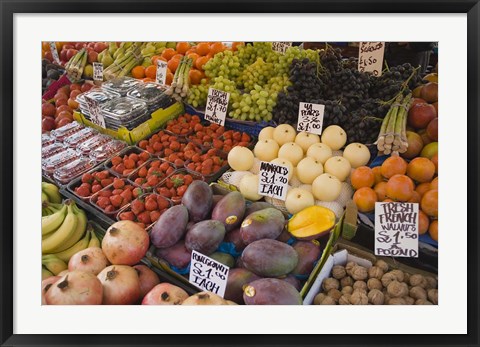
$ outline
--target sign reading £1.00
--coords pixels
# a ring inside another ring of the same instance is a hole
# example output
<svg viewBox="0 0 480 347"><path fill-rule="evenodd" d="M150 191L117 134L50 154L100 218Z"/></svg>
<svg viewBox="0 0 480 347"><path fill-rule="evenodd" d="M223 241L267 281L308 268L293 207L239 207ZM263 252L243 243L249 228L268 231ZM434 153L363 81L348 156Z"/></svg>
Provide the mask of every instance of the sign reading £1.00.
<svg viewBox="0 0 480 347"><path fill-rule="evenodd" d="M314 134L321 135L323 127L323 122L325 106L326 105L309 103L300 102L299 107L298 119L297 126L297 131L302 132L306 132Z"/></svg>

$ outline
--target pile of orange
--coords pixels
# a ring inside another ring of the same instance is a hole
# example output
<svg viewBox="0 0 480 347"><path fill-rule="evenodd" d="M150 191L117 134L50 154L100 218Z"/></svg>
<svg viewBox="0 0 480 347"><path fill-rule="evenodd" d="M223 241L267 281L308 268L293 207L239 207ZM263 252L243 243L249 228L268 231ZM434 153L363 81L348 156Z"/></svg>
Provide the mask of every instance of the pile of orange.
<svg viewBox="0 0 480 347"><path fill-rule="evenodd" d="M438 241L438 177L436 174L436 166L430 159L423 157L418 157L407 163L403 158L393 155L384 161L382 165L372 169L368 167L364 166L356 168L352 173L350 178L352 186L356 190L354 194L353 199L357 206L359 211L366 213L373 212L375 208L375 202L406 202L419 203L419 235L429 233L432 239Z"/></svg>

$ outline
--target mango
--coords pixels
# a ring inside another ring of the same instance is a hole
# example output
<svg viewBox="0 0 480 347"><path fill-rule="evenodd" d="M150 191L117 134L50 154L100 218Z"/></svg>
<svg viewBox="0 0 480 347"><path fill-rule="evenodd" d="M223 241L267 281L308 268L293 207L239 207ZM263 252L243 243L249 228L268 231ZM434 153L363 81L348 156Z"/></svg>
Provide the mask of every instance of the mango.
<svg viewBox="0 0 480 347"><path fill-rule="evenodd" d="M155 251L156 256L167 261L170 265L175 267L179 269L183 269L187 267L191 260L191 251L186 248L184 240L180 240L179 242L172 246L167 248L159 249Z"/></svg>
<svg viewBox="0 0 480 347"><path fill-rule="evenodd" d="M245 265L244 267L243 262L241 256L237 258L235 264L235 268L245 268Z"/></svg>
<svg viewBox="0 0 480 347"><path fill-rule="evenodd" d="M314 205L306 208L296 214L288 221L287 230L296 238L300 240L314 240L326 235L330 232L335 225L335 219L336 217L334 212L326 207Z"/></svg>
<svg viewBox="0 0 480 347"><path fill-rule="evenodd" d="M187 249L196 251L206 255L212 254L218 247L223 240L225 235L225 229L224 224L220 222L215 220L207 220L196 223L186 234L185 239L185 244Z"/></svg>
<svg viewBox="0 0 480 347"><path fill-rule="evenodd" d="M274 208L267 208L252 213L245 218L241 225L240 234L244 243L248 244L261 239L276 239L281 234L285 224L285 218L282 212Z"/></svg>
<svg viewBox="0 0 480 347"><path fill-rule="evenodd" d="M235 261L233 257L229 254L221 252L216 252L214 253L209 255L209 257L231 268L235 265Z"/></svg>
<svg viewBox="0 0 480 347"><path fill-rule="evenodd" d="M269 278L264 278L252 282L245 286L243 296L244 301L246 305L302 305L303 303L300 293L289 283L281 279Z"/></svg>
<svg viewBox="0 0 480 347"><path fill-rule="evenodd" d="M211 189L207 183L199 180L195 180L190 184L182 198L182 203L187 209L189 214L190 220L194 222L198 222L203 220L207 218L211 211L212 206L213 202L213 194Z"/></svg>
<svg viewBox="0 0 480 347"><path fill-rule="evenodd" d="M243 297L243 286L253 281L260 279L261 278L250 271L242 268L234 268L230 269L227 280L227 284L224 296L224 299L233 301L238 304L244 304Z"/></svg>
<svg viewBox="0 0 480 347"><path fill-rule="evenodd" d="M215 206L213 210L211 219L221 221L224 225L227 233L239 227L242 222L245 212L246 207L245 204L245 200L243 196L240 192L233 191L224 196Z"/></svg>
<svg viewBox="0 0 480 347"><path fill-rule="evenodd" d="M286 282L292 285L296 289L299 291L302 289L301 282L297 277L296 279L295 275L289 274L289 275L283 278L279 278Z"/></svg>
<svg viewBox="0 0 480 347"><path fill-rule="evenodd" d="M244 250L241 257L243 266L247 269L262 277L277 277L286 275L292 271L297 266L298 260L297 252L289 245L276 240L268 239L262 239L249 244Z"/></svg>
<svg viewBox="0 0 480 347"><path fill-rule="evenodd" d="M184 236L189 217L188 212L186 207L182 205L177 205L168 209L162 214L154 225L150 232L150 238L153 245L158 248L166 248L174 245Z"/></svg>
<svg viewBox="0 0 480 347"><path fill-rule="evenodd" d="M246 207L245 216L247 216L252 213L254 212L268 208L273 208L275 207L271 204L267 202L260 201L258 202L254 202L250 204Z"/></svg>
<svg viewBox="0 0 480 347"><path fill-rule="evenodd" d="M314 267L314 263L319 259L321 255L320 244L316 241L298 241L292 246L297 253L298 257L298 264L292 272L293 275L309 275L312 271Z"/></svg>
<svg viewBox="0 0 480 347"><path fill-rule="evenodd" d="M225 196L223 195L218 195L214 194L212 198L212 209L215 208L216 204Z"/></svg>
<svg viewBox="0 0 480 347"><path fill-rule="evenodd" d="M283 232L276 238L276 240L280 241L284 243L287 243L291 238L292 240L292 236L285 228L281 231ZM188 230L188 225L187 228Z"/></svg>
<svg viewBox="0 0 480 347"><path fill-rule="evenodd" d="M235 248L236 251L239 252L245 248L247 246L243 241L240 234L240 228L238 228L226 234L224 241L230 243L234 244Z"/></svg>

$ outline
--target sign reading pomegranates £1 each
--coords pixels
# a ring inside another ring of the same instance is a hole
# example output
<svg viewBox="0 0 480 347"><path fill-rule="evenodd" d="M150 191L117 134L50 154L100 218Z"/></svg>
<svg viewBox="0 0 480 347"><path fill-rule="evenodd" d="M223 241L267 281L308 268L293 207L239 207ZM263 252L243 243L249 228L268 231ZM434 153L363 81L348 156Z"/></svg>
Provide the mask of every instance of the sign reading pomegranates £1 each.
<svg viewBox="0 0 480 347"><path fill-rule="evenodd" d="M207 99L205 114L204 118L210 122L218 124L222 126L225 124L225 119L227 112L230 93L219 90L213 88L209 88Z"/></svg>
<svg viewBox="0 0 480 347"><path fill-rule="evenodd" d="M208 291L223 297L225 293L229 271L229 267L216 261L203 254L193 250L191 256L191 260L189 278L189 282L202 290Z"/></svg>
<svg viewBox="0 0 480 347"><path fill-rule="evenodd" d="M284 201L286 200L288 184L288 177L289 171L288 167L267 162L261 160L260 167L259 175L258 194L260 195L278 199Z"/></svg>
<svg viewBox="0 0 480 347"><path fill-rule="evenodd" d="M306 132L314 134L321 135L323 127L323 122L325 105L319 104L308 103L300 102L299 107L297 127L297 131L302 132Z"/></svg>
<svg viewBox="0 0 480 347"><path fill-rule="evenodd" d="M361 72L370 72L377 77L381 76L382 72L383 62L384 56L385 42L361 42L359 48L358 70Z"/></svg>
<svg viewBox="0 0 480 347"><path fill-rule="evenodd" d="M409 257L418 258L418 245L419 203L393 202L375 202L375 255L381 256L402 257Z"/></svg>

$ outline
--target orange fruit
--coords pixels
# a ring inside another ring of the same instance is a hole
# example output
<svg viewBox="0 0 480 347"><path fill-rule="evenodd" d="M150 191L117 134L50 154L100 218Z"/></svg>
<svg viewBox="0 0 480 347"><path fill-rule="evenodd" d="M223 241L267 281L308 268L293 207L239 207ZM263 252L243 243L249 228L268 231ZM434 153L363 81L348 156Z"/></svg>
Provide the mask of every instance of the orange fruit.
<svg viewBox="0 0 480 347"><path fill-rule="evenodd" d="M145 67L143 66L135 66L131 71L132 78L133 77L137 79L141 79L145 77Z"/></svg>
<svg viewBox="0 0 480 347"><path fill-rule="evenodd" d="M226 49L225 45L222 44L224 43L218 42L214 42L210 47L210 52L213 56L214 55L218 53L222 52Z"/></svg>
<svg viewBox="0 0 480 347"><path fill-rule="evenodd" d="M203 70L203 66L208 62L210 58L207 56L201 56L196 60L195 67L200 70Z"/></svg>
<svg viewBox="0 0 480 347"><path fill-rule="evenodd" d="M145 68L145 76L147 77L155 80L156 78L157 67L154 65L148 66L150 67Z"/></svg>
<svg viewBox="0 0 480 347"><path fill-rule="evenodd" d="M428 231L430 223L429 217L422 211L420 209L419 214L419 235L423 235L424 234Z"/></svg>
<svg viewBox="0 0 480 347"><path fill-rule="evenodd" d="M161 55L163 57L168 61L169 60L177 53L174 49L170 48L168 48L164 50Z"/></svg>
<svg viewBox="0 0 480 347"><path fill-rule="evenodd" d="M193 66L195 66L196 59L200 57L197 53L189 53L191 54L187 54L186 56L191 59L192 59Z"/></svg>
<svg viewBox="0 0 480 347"><path fill-rule="evenodd" d="M210 51L210 44L206 42L202 42L197 45L196 52L198 54L201 56L203 56L207 55Z"/></svg>
<svg viewBox="0 0 480 347"><path fill-rule="evenodd" d="M157 66L157 61L159 60L163 61L167 61L166 58L165 58L160 55L155 55L151 57L151 61L153 65Z"/></svg>
<svg viewBox="0 0 480 347"><path fill-rule="evenodd" d="M176 46L176 51L181 54L185 54L191 47L191 45L187 42L178 42Z"/></svg>
<svg viewBox="0 0 480 347"><path fill-rule="evenodd" d="M185 55L188 56L189 54L196 53L196 46L192 46L190 49L185 52Z"/></svg>
<svg viewBox="0 0 480 347"><path fill-rule="evenodd" d="M354 192L353 200L357 206L359 211L365 213L372 212L375 208L375 203L377 200L377 195L373 189L368 187L363 187Z"/></svg>
<svg viewBox="0 0 480 347"><path fill-rule="evenodd" d="M421 197L428 191L430 190L430 186L431 184L427 182L417 185L415 190L420 196Z"/></svg>
<svg viewBox="0 0 480 347"><path fill-rule="evenodd" d="M438 176L432 180L430 184L430 189L434 190L438 190Z"/></svg>
<svg viewBox="0 0 480 347"><path fill-rule="evenodd" d="M407 175L415 181L422 183L431 181L435 173L435 166L432 161L427 158L421 157L417 157L408 163L407 168Z"/></svg>
<svg viewBox="0 0 480 347"><path fill-rule="evenodd" d="M170 72L167 72L166 79L166 85L171 85L171 84L173 80L174 74Z"/></svg>
<svg viewBox="0 0 480 347"><path fill-rule="evenodd" d="M388 179L395 175L400 174L398 175L403 175L406 173L407 169L407 162L402 158L398 156L391 156L384 161L381 166L381 172L384 177Z"/></svg>
<svg viewBox="0 0 480 347"><path fill-rule="evenodd" d="M372 170L373 173L375 178L375 184L377 184L384 181L384 178L381 173L381 166L376 166L378 167L374 167Z"/></svg>
<svg viewBox="0 0 480 347"><path fill-rule="evenodd" d="M383 202L394 202L392 199L388 198L387 198L382 201Z"/></svg>
<svg viewBox="0 0 480 347"><path fill-rule="evenodd" d="M364 187L371 187L374 185L375 179L372 169L366 166L361 166L353 170L351 177L351 184L355 190Z"/></svg>
<svg viewBox="0 0 480 347"><path fill-rule="evenodd" d="M421 199L421 197L419 193L414 190L412 196L408 201L408 202L413 203L420 203Z"/></svg>
<svg viewBox="0 0 480 347"><path fill-rule="evenodd" d="M386 188L387 182L382 181L382 182L377 183L374 187L374 191L376 192L378 201L384 201L386 197Z"/></svg>
<svg viewBox="0 0 480 347"><path fill-rule="evenodd" d="M149 82L156 82L156 79L151 79L153 78L145 77L147 78L143 78L142 81L146 83Z"/></svg>
<svg viewBox="0 0 480 347"><path fill-rule="evenodd" d="M189 72L189 76L190 82L192 85L196 85L200 84L202 77L203 79L203 74L200 70L194 69L192 68Z"/></svg>
<svg viewBox="0 0 480 347"><path fill-rule="evenodd" d="M175 59L180 60L184 57L183 56L182 54L176 54L170 59Z"/></svg>
<svg viewBox="0 0 480 347"><path fill-rule="evenodd" d="M237 51L238 49L238 47L243 46L245 46L245 43L243 42L233 42L232 45L232 51Z"/></svg>
<svg viewBox="0 0 480 347"><path fill-rule="evenodd" d="M431 159L431 160L435 167L435 173L438 174L438 153L436 153Z"/></svg>
<svg viewBox="0 0 480 347"><path fill-rule="evenodd" d="M179 59L175 59L173 58L169 60L167 64L168 69L173 73L176 71L179 65L180 61Z"/></svg>
<svg viewBox="0 0 480 347"><path fill-rule="evenodd" d="M396 201L406 202L412 198L414 190L414 186L413 182L409 177L405 175L397 174L390 178L387 183L386 188L386 196Z"/></svg>
<svg viewBox="0 0 480 347"><path fill-rule="evenodd" d="M429 234L432 239L438 242L438 220L435 220L431 221L428 231L429 231Z"/></svg>
<svg viewBox="0 0 480 347"><path fill-rule="evenodd" d="M438 190L431 190L427 192L426 192L423 196L420 203L420 206L423 212L425 212L428 216L433 217L438 217Z"/></svg>

